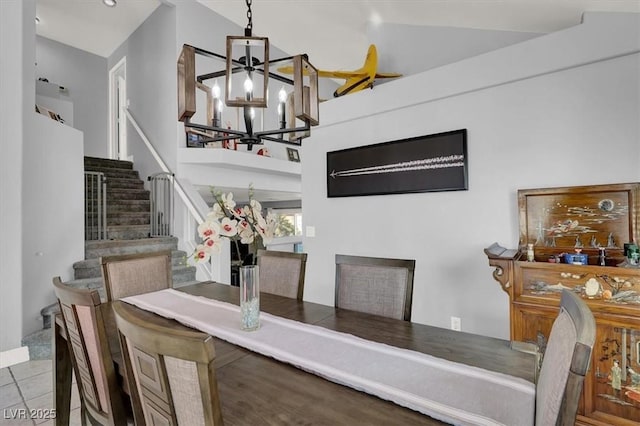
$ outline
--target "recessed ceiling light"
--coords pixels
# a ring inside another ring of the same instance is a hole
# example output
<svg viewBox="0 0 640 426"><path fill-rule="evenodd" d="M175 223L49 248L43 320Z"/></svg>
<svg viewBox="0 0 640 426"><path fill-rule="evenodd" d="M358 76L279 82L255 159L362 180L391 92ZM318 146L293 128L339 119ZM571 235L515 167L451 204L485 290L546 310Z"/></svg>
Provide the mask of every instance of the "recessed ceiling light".
<svg viewBox="0 0 640 426"><path fill-rule="evenodd" d="M111 7L115 7L117 3L116 0L103 0L103 2L106 6Z"/></svg>
<svg viewBox="0 0 640 426"><path fill-rule="evenodd" d="M373 26L375 28L376 28L382 25L383 21L382 17L377 11L373 11L370 15L369 20Z"/></svg>

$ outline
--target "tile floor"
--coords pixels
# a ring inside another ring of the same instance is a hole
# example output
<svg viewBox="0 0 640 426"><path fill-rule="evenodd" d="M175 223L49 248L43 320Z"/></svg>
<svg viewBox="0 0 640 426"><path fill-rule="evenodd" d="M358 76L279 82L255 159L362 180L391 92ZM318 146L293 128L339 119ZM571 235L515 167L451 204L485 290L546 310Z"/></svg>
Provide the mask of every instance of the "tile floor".
<svg viewBox="0 0 640 426"><path fill-rule="evenodd" d="M51 419L53 404L53 397L52 364L51 360L34 360L0 369L0 425L13 426L53 425L55 421ZM70 425L80 425L80 402L77 389L74 384L72 393ZM29 412L39 414L39 418L29 418Z"/></svg>

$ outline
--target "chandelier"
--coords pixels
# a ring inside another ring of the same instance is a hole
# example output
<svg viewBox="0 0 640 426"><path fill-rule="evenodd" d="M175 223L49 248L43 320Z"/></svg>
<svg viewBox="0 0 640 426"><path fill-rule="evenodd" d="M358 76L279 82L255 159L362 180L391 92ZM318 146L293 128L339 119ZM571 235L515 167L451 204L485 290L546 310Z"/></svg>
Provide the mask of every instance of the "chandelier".
<svg viewBox="0 0 640 426"><path fill-rule="evenodd" d="M297 55L273 60L269 60L269 42L267 37L256 37L252 35L252 0L246 0L248 22L243 36L226 36L226 56L185 44L178 59L178 119L184 123L187 140L194 136L202 146L210 142L246 144L249 151L256 145L263 144L265 140L301 146L301 140L310 135L310 127L318 124L318 71L309 63L307 55ZM196 55L225 62L225 69L197 75L196 70L202 69L201 63L196 64ZM268 109L270 80L281 84L277 94L277 109ZM287 77L270 71L270 65L276 64L292 66L294 75ZM206 98L206 113L196 116L196 99ZM196 123L197 117L202 122Z"/></svg>

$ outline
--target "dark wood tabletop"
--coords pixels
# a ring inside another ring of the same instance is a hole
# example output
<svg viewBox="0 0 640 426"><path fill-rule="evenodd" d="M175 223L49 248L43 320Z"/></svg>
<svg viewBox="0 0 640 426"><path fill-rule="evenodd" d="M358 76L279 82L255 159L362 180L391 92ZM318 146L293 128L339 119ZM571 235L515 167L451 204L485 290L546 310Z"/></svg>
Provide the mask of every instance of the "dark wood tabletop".
<svg viewBox="0 0 640 426"><path fill-rule="evenodd" d="M215 338L216 358L215 365L225 425L439 425L443 423L422 414L370 395L326 380L292 366L252 352ZM262 293L260 303L263 312L352 334L369 340L418 351L451 360L526 379L533 382L535 374L535 356L512 350L508 341L465 333L340 309L329 306ZM194 295L239 304L239 288L224 284L205 282L176 289ZM103 311L115 359L120 359L115 323L110 305L106 303ZM176 322L139 309L140 316L150 316L173 327L186 327Z"/></svg>
<svg viewBox="0 0 640 426"><path fill-rule="evenodd" d="M269 294L261 293L260 310L278 316L316 325L337 331L348 333L372 341L383 343L432 355L441 358L525 379L533 383L535 379L535 355L513 350L510 341L462 332L352 311L309 302L304 302ZM228 285L206 282L177 289L188 293L239 305L239 288Z"/></svg>

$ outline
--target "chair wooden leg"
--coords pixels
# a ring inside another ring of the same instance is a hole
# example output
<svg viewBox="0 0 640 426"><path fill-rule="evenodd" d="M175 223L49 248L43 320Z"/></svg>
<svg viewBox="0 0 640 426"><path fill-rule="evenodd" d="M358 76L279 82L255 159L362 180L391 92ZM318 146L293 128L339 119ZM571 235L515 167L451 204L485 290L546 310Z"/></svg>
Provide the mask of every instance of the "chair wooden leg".
<svg viewBox="0 0 640 426"><path fill-rule="evenodd" d="M71 394L72 380L72 365L70 349L67 340L61 335L64 331L55 319L52 321L53 333L52 340L54 356L53 357L53 387L56 416L55 422L56 426L67 426L69 422Z"/></svg>
<svg viewBox="0 0 640 426"><path fill-rule="evenodd" d="M87 424L91 424L93 423L89 420L88 422L88 417L86 407L85 409L84 403L81 403L81 425L83 426L87 426Z"/></svg>

